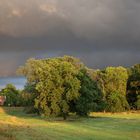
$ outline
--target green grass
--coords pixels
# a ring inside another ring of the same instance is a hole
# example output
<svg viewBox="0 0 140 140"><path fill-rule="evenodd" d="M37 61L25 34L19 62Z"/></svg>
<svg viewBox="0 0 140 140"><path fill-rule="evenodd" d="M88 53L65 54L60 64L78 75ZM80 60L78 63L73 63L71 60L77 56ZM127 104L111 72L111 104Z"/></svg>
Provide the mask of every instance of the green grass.
<svg viewBox="0 0 140 140"><path fill-rule="evenodd" d="M62 118L46 119L44 119L40 117L32 115L28 115L24 113L22 108L0 108L0 140L140 140L140 115L138 112L132 113L111 114L109 113L93 113L90 118L82 118L70 117L67 121L63 121Z"/></svg>

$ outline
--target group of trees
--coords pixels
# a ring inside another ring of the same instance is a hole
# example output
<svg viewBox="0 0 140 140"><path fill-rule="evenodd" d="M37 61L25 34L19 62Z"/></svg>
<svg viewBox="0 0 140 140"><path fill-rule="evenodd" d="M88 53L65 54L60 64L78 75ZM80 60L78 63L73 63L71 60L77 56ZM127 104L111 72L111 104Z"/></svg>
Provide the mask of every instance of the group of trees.
<svg viewBox="0 0 140 140"><path fill-rule="evenodd" d="M0 94L6 95L7 98L6 105L10 104L14 106L29 106L33 108L38 113L45 116L63 116L65 120L66 118L71 111L79 115L86 116L91 112L94 111L122 112L131 109L140 109L140 64L135 65L131 68L127 69L123 67L108 67L103 70L93 70L89 69L82 63L77 59L73 57L67 56L63 56L65 57L60 57L48 59L42 59L38 60L34 59L29 59L26 64L18 69L18 74L23 75L27 78L27 83L23 91L17 91L14 87L9 85L4 89L2 90Z"/></svg>
<svg viewBox="0 0 140 140"><path fill-rule="evenodd" d="M16 106L20 105L20 93L19 95L20 91L16 89L16 87L11 84L8 84L5 88L0 91L0 96L5 96L6 98L6 100L5 105L8 106Z"/></svg>
<svg viewBox="0 0 140 140"><path fill-rule="evenodd" d="M137 64L130 68L125 68L120 66L118 67L108 67L103 70L100 70L92 71L92 76L99 86L102 92L104 100L106 104L105 111L114 112L120 112L131 109L138 110L140 109L140 64Z"/></svg>
<svg viewBox="0 0 140 140"><path fill-rule="evenodd" d="M77 59L72 57L65 56L65 57L54 58L50 59L37 60L33 59L28 60L25 66L19 68L18 73L23 74L26 78L27 76L28 84L30 85L34 85L36 97L34 100L34 107L38 110L39 114L47 116L58 116L60 115L64 117L65 120L69 113L70 112L74 112L78 114L79 115L88 115L89 112L97 110L98 106L98 104L102 102L102 96L101 92L98 87L96 82L92 80L90 76L88 75L88 71L86 67Z"/></svg>
<svg viewBox="0 0 140 140"><path fill-rule="evenodd" d="M28 85L29 84L25 85L24 90L20 91L22 90L17 90L15 86L11 84L7 84L5 88L3 88L0 92L0 96L5 96L6 98L5 102L4 103L5 106L29 106L34 105L34 98L35 100L34 92L30 91L32 90L28 88L33 87Z"/></svg>

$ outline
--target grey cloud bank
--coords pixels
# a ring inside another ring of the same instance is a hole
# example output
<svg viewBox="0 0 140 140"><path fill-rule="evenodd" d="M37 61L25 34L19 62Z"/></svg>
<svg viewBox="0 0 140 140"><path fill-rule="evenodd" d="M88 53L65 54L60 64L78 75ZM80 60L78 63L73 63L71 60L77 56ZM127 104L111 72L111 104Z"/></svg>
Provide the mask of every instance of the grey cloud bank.
<svg viewBox="0 0 140 140"><path fill-rule="evenodd" d="M10 75L14 75L16 70L18 66L23 64L30 57L34 57L39 58L46 57L61 56L65 54L72 55L81 58L89 67L96 68L102 68L109 65L117 66L118 65L129 66L135 63L140 63L140 0L69 0L71 1L63 0L16 0L0 0L0 10L1 8L0 17L0 76Z"/></svg>

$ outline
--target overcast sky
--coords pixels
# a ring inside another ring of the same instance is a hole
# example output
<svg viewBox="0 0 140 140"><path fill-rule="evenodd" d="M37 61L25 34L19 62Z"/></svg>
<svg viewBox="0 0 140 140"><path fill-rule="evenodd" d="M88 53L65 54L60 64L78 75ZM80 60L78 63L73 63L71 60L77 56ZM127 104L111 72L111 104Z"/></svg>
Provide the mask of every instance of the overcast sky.
<svg viewBox="0 0 140 140"><path fill-rule="evenodd" d="M130 66L136 63L140 63L140 0L0 0L0 76L5 76L14 75L16 70L18 66L23 65L28 58L33 57L38 58L59 56L68 55L72 55L77 57L81 59L85 64L91 68L103 68L107 66L116 66L120 65L125 66Z"/></svg>

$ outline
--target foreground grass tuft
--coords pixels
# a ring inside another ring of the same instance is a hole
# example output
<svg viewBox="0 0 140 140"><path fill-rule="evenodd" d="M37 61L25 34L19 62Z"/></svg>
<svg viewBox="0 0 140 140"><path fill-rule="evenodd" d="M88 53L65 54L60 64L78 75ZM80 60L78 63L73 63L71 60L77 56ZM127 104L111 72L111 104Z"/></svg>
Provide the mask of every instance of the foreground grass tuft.
<svg viewBox="0 0 140 140"><path fill-rule="evenodd" d="M16 140L11 131L12 131L14 130L8 127L8 128L3 127L5 128L1 128L0 129L0 140ZM0 126L2 127L2 125Z"/></svg>

